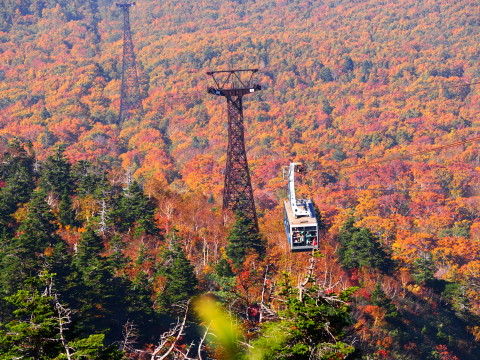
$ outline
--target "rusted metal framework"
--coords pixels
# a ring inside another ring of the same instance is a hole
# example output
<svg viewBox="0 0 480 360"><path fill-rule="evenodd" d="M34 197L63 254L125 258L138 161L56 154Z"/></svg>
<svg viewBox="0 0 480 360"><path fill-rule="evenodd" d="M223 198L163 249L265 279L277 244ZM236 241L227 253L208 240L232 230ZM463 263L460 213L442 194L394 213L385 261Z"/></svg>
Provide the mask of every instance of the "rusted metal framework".
<svg viewBox="0 0 480 360"><path fill-rule="evenodd" d="M122 75L120 107L118 122L120 124L134 115L143 113L143 107L139 87L139 83L136 65L136 60L132 38L130 23L129 9L137 3L132 2L130 3L116 3L116 6L122 10L124 23L123 24L123 29L124 35L123 40L123 52Z"/></svg>
<svg viewBox="0 0 480 360"><path fill-rule="evenodd" d="M242 98L248 94L261 90L261 86L253 83L254 74L258 72L258 69L243 69L239 70L215 71L207 72L207 75L211 76L215 86L207 88L208 93L219 96L224 96L227 100L228 124L228 142L227 157L223 195L223 210L241 211L245 216L253 221L258 232L258 223L254 201L249 169L245 149L244 132L244 122Z"/></svg>

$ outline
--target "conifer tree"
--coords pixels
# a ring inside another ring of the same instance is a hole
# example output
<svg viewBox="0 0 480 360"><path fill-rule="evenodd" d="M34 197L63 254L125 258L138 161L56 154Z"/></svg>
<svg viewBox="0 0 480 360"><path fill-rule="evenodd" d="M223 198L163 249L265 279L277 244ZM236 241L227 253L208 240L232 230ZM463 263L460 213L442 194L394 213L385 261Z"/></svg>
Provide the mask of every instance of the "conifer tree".
<svg viewBox="0 0 480 360"><path fill-rule="evenodd" d="M148 234L158 234L158 229L154 221L155 207L151 200L145 196L142 189L138 183L135 180L125 191L115 208L113 216L116 225L119 230L124 232L136 227L135 231L140 232L144 232Z"/></svg>
<svg viewBox="0 0 480 360"><path fill-rule="evenodd" d="M343 266L347 269L366 267L376 268L383 271L388 271L391 266L391 262L389 257L376 237L366 228L359 228L354 226L355 219L352 217L343 225L338 236L338 239L341 245L339 252L340 260Z"/></svg>
<svg viewBox="0 0 480 360"><path fill-rule="evenodd" d="M232 268L230 264L226 258L221 258L217 264L215 268L217 275L221 277L230 277L234 276L234 273Z"/></svg>
<svg viewBox="0 0 480 360"><path fill-rule="evenodd" d="M193 267L178 243L173 245L173 249L166 252L162 266L159 270L159 275L162 275L166 277L166 284L163 293L159 294L158 299L163 308L167 309L176 304L186 301L196 294L197 292L198 281Z"/></svg>
<svg viewBox="0 0 480 360"><path fill-rule="evenodd" d="M375 284L374 290L371 295L373 305L378 306L382 308L386 311L385 318L390 321L397 319L399 316L399 314L396 307L386 295L382 287L380 281Z"/></svg>
<svg viewBox="0 0 480 360"><path fill-rule="evenodd" d="M77 338L75 326L71 320L72 311L59 302L57 296L51 293L51 287L52 276L44 272L40 277L29 279L27 288L19 290L7 298L12 307L12 318L8 321L0 324L0 359L33 359L37 360L64 359L79 359L118 360L122 358L122 354L116 347L104 345L104 334L89 334L84 337ZM48 285L43 291L39 291L41 279L46 281L48 277Z"/></svg>
<svg viewBox="0 0 480 360"><path fill-rule="evenodd" d="M17 141L12 141L8 146L9 153L4 154L0 167L0 179L4 182L4 186L0 188L0 227L6 230L13 221L12 215L17 209L19 204L28 202L34 189L35 184L34 163L34 156L27 153L26 149Z"/></svg>
<svg viewBox="0 0 480 360"><path fill-rule="evenodd" d="M72 201L66 190L64 190L59 207L59 219L60 223L64 226L73 226L77 225L77 222L75 218L75 214L72 208Z"/></svg>
<svg viewBox="0 0 480 360"><path fill-rule="evenodd" d="M134 277L133 281L123 278L125 293L123 294L118 294L118 298L124 298L125 308L126 312L128 315L130 320L134 321L137 326L141 326L142 330L143 330L141 336L147 338L149 334L155 333L151 330L157 325L155 323L158 319L158 314L155 313L153 309L153 299L152 301L153 288L151 279L145 271L141 271Z"/></svg>
<svg viewBox="0 0 480 360"><path fill-rule="evenodd" d="M51 298L44 296L37 291L20 290L13 295L7 297L7 301L11 303L14 308L12 320L5 324L0 324L0 358L5 359L23 358L26 359L53 359L61 350L61 346L58 332L56 331L57 321L53 307L51 303Z"/></svg>
<svg viewBox="0 0 480 360"><path fill-rule="evenodd" d="M48 156L42 167L40 174L40 186L48 192L52 192L60 196L66 191L69 195L73 189L73 182L71 176L71 166L64 155L65 146L59 146L53 155Z"/></svg>
<svg viewBox="0 0 480 360"><path fill-rule="evenodd" d="M101 254L104 250L102 240L95 232L90 226L85 233L83 233L81 241L78 245L74 260L74 264L79 268L85 269L87 267L96 267L102 262L102 258Z"/></svg>
<svg viewBox="0 0 480 360"><path fill-rule="evenodd" d="M240 212L236 212L236 220L228 236L228 246L226 250L226 254L232 261L235 267L240 267L245 260L248 253L251 252L255 253L260 256L265 255L265 246L264 241L260 234L259 234L255 225L251 219L245 216Z"/></svg>
<svg viewBox="0 0 480 360"><path fill-rule="evenodd" d="M110 309L116 306L116 302L120 302L120 299L115 298L115 285L113 269L106 260L103 259L101 255L104 249L101 238L92 229L88 227L77 247L77 252L73 255L72 270L68 280L69 288L64 293L72 307L79 310L81 317L78 318L79 327L87 333L105 331L111 326L110 321L111 314Z"/></svg>
<svg viewBox="0 0 480 360"><path fill-rule="evenodd" d="M106 177L106 172L99 166L87 161L83 160L73 164L71 171L72 179L76 187L76 194L80 196L89 195L97 195L99 196L109 190L110 186Z"/></svg>
<svg viewBox="0 0 480 360"><path fill-rule="evenodd" d="M415 281L419 284L426 285L424 284L430 285L434 283L435 278L434 276L436 271L436 267L434 262L430 253L426 253L421 257L416 258L413 262L413 277Z"/></svg>
<svg viewBox="0 0 480 360"><path fill-rule="evenodd" d="M134 319L136 324L142 329L154 319L152 308L153 304L148 292L150 288L146 279L140 276L133 284L127 277L116 276L113 262L109 257L103 256L104 249L103 240L92 228L88 228L78 245L76 253L73 258L71 273L67 281L68 285L62 293L71 307L78 310L77 316L75 317L78 329L82 334L99 333L105 334L107 342L121 337L121 328L129 320Z"/></svg>
<svg viewBox="0 0 480 360"><path fill-rule="evenodd" d="M336 359L345 359L355 351L354 347L345 342L346 330L351 323L350 310L348 302L356 288L350 288L337 294L333 293L326 294L323 289L310 280L301 292L291 284L288 274L284 274L285 279L279 294L282 298L283 310L279 312L277 321L263 323L260 337L252 343L253 347L251 358L267 360L282 359L315 359L319 360Z"/></svg>
<svg viewBox="0 0 480 360"><path fill-rule="evenodd" d="M116 271L120 271L125 267L128 262L128 258L124 255L123 250L126 246L119 235L113 235L109 240L109 247L113 251L109 257L112 265Z"/></svg>
<svg viewBox="0 0 480 360"><path fill-rule="evenodd" d="M68 262L66 259L68 255L65 244L61 238L56 234L57 227L54 223L55 217L46 201L46 195L44 191L40 189L34 193L32 200L28 205L28 211L25 218L20 225L15 236L10 238L1 244L2 250L0 253L0 284L3 288L4 294L12 295L14 291L22 287L23 281L30 277L34 277L42 269L46 267L61 276L67 272ZM15 277L11 276L15 273Z"/></svg>
<svg viewBox="0 0 480 360"><path fill-rule="evenodd" d="M57 227L55 224L55 217L50 208L46 200L47 194L41 189L34 193L32 200L28 206L28 212L26 217L19 227L19 234L17 243L28 251L37 252L43 252L47 246L53 246L56 244L61 242L61 240L56 233Z"/></svg>

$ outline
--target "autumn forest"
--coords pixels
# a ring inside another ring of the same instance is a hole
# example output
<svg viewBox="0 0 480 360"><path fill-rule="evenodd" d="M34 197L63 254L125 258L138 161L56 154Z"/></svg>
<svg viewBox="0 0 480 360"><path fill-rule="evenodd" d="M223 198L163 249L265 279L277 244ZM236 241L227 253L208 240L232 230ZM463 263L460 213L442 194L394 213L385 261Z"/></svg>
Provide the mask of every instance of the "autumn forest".
<svg viewBox="0 0 480 360"><path fill-rule="evenodd" d="M3 0L0 9L0 359L365 359L472 360L480 358L480 2L473 0L322 0L138 1L129 11L143 112L119 122L123 37L123 15L114 0ZM255 80L263 89L244 98L245 142L260 232L256 234L241 215L221 211L228 141L226 99L206 93L211 83L207 71L258 68ZM320 226L319 250L312 253L290 253L283 222L287 185L282 169L292 162L302 163L306 170L298 179L298 193L314 202Z"/></svg>

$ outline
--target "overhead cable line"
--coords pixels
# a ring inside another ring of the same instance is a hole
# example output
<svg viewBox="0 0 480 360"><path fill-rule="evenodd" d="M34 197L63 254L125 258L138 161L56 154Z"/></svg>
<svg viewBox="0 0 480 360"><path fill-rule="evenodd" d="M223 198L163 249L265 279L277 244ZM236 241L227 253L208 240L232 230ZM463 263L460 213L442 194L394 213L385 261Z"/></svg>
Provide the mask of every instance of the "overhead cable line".
<svg viewBox="0 0 480 360"><path fill-rule="evenodd" d="M419 151L408 154L397 156L375 161L371 161L363 164L351 165L334 168L328 168L324 170L336 171L345 169L366 168L378 164L386 163L395 160L402 160L414 156L434 152L441 150L458 146L464 144L475 142L480 140L480 135L470 139L459 141L449 144L436 147L432 149ZM379 188L377 189L357 187L347 185L343 186L338 184L335 186L329 186L329 190L335 190L335 188L342 190L378 191L379 192L395 192L402 193L406 190L400 190L397 188ZM409 188L408 192L439 192L444 191L444 189L434 188L421 189ZM474 170L447 170L451 173L456 173L478 175L480 171ZM313 170L317 172L322 170Z"/></svg>
<svg viewBox="0 0 480 360"><path fill-rule="evenodd" d="M337 186L327 187L333 191L335 187L338 190L355 190L362 191L385 192L393 192L397 193L414 192L440 192L445 191L445 189L437 188L427 188L423 189L417 188L409 188L404 190L396 188L377 188L379 189L373 188L365 188L361 187L336 185Z"/></svg>
<svg viewBox="0 0 480 360"><path fill-rule="evenodd" d="M480 81L476 81L476 82L467 83L457 84L444 84L432 86L428 85L428 84L425 86L426 90L441 89L445 88L446 87L451 88L464 87L468 87L474 85L480 84Z"/></svg>
<svg viewBox="0 0 480 360"><path fill-rule="evenodd" d="M449 144L436 147L431 149L419 151L407 154L389 157L390 158L385 159L370 161L366 163L362 164L350 165L342 166L334 168L327 169L325 170L341 171L339 170L349 169L369 167L373 165L385 163L390 162L396 160L401 160L409 158L415 156L434 152L458 146L469 143L472 143L480 140L480 135L470 139L459 141Z"/></svg>

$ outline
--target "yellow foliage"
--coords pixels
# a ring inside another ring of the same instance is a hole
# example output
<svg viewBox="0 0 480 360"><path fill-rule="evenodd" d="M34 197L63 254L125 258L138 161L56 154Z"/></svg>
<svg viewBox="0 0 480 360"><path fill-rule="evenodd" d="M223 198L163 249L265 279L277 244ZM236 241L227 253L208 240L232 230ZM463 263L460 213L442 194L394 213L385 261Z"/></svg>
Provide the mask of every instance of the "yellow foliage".
<svg viewBox="0 0 480 360"><path fill-rule="evenodd" d="M52 247L47 247L44 251L44 255L48 257L49 257L53 256L54 252L54 248Z"/></svg>
<svg viewBox="0 0 480 360"><path fill-rule="evenodd" d="M16 221L20 223L21 222L25 219L28 214L28 207L25 205L23 205L19 207L16 212L12 215Z"/></svg>
<svg viewBox="0 0 480 360"><path fill-rule="evenodd" d="M233 359L238 352L237 343L240 336L241 332L234 318L222 308L221 304L213 297L208 295L204 295L195 300L194 304L194 308L197 314L200 318L205 326L209 327L210 332L215 336L211 336L209 341L221 347L222 352L225 359Z"/></svg>
<svg viewBox="0 0 480 360"><path fill-rule="evenodd" d="M480 342L480 326L472 326L467 328L474 337L474 338L476 342Z"/></svg>
<svg viewBox="0 0 480 360"><path fill-rule="evenodd" d="M418 294L422 292L422 287L416 284L408 284L410 285L406 285L407 290L414 294Z"/></svg>

